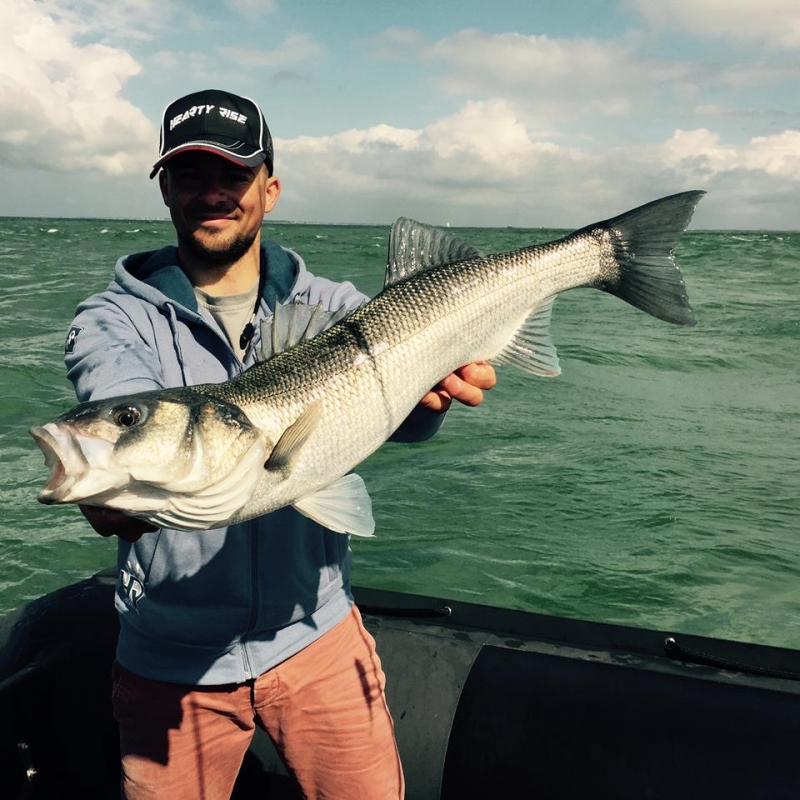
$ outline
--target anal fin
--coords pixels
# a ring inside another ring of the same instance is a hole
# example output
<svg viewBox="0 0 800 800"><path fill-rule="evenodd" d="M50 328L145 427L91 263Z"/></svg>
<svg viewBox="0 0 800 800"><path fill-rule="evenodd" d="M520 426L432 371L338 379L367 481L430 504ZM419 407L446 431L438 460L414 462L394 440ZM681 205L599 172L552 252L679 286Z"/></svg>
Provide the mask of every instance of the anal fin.
<svg viewBox="0 0 800 800"><path fill-rule="evenodd" d="M513 365L525 371L541 377L555 377L561 373L556 349L551 336L550 327L553 305L555 298L551 298L530 315L503 350L491 360L495 363Z"/></svg>

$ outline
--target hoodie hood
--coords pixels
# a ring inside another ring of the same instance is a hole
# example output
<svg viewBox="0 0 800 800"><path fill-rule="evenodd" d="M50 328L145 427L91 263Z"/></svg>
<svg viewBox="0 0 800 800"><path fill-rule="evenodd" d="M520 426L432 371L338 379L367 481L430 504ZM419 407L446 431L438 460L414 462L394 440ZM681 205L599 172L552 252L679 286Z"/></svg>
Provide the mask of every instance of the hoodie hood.
<svg viewBox="0 0 800 800"><path fill-rule="evenodd" d="M122 257L117 263L115 269L115 281L110 290L139 297L160 308L168 304L189 313L189 318L196 320L199 316L199 309L193 286L178 264L178 251L176 246L169 246L158 250L143 252ZM300 277L305 274L301 259L297 254L270 241L262 243L261 253L262 267L266 262L267 274L262 297L273 312L277 301L284 302L292 295Z"/></svg>

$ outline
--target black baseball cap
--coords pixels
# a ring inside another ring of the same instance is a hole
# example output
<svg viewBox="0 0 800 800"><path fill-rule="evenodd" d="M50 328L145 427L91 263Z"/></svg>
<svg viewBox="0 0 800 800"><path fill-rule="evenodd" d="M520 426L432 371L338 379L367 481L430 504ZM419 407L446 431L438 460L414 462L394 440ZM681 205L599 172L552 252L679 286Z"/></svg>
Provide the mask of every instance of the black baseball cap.
<svg viewBox="0 0 800 800"><path fill-rule="evenodd" d="M242 166L255 167L265 161L269 174L273 172L273 148L272 139L263 114L257 104L250 99L219 90L210 89L189 94L176 100L167 106L163 114L160 137L160 157L153 167L150 176L151 180L169 159L182 152L199 150L217 154Z"/></svg>

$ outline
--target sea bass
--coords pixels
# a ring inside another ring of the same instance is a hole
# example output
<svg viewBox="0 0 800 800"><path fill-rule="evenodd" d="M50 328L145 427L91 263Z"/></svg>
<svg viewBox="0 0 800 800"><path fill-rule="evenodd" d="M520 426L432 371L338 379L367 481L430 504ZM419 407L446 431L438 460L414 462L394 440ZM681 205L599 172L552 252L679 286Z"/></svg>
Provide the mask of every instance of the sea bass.
<svg viewBox="0 0 800 800"><path fill-rule="evenodd" d="M122 510L159 526L187 530L207 529L241 522L288 505L336 532L370 535L375 531L370 499L362 479L351 471L391 436L431 387L456 368L477 360L513 365L541 377L559 375L558 360L549 330L553 299L566 290L589 286L609 292L663 321L690 326L695 321L673 252L703 192L693 191L666 197L548 243L487 257L449 232L402 218L391 227L385 288L370 302L341 319L301 305L277 306L273 319L262 328L262 361L227 382L156 391L82 404L30 432L44 453L50 476L38 499L45 504L77 502Z"/></svg>

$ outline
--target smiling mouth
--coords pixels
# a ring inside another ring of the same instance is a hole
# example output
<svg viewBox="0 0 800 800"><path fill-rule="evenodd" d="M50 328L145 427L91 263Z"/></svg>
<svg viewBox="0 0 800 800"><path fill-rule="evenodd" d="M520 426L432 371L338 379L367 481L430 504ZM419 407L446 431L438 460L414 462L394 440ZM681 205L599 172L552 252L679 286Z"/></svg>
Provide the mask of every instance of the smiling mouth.
<svg viewBox="0 0 800 800"><path fill-rule="evenodd" d="M217 214L219 215L199 215L195 217L196 222L201 225L224 223L234 222L233 218L227 215Z"/></svg>

